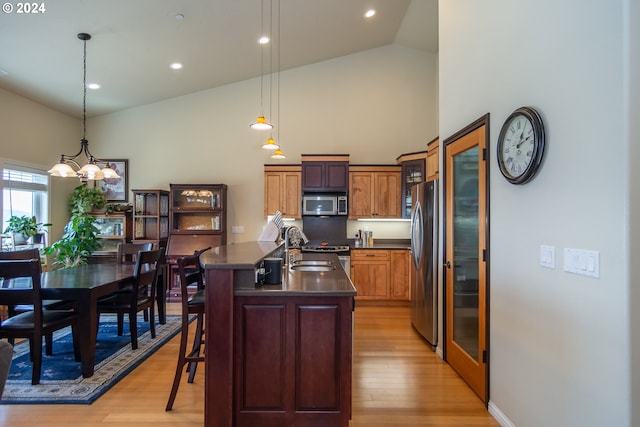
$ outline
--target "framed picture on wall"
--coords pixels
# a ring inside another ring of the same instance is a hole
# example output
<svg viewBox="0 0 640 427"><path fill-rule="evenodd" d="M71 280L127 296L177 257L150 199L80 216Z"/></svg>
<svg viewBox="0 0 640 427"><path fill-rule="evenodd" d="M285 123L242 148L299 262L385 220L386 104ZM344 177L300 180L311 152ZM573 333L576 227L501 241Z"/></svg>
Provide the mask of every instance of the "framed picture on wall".
<svg viewBox="0 0 640 427"><path fill-rule="evenodd" d="M107 179L96 181L96 186L102 190L106 198L110 202L128 202L128 159L105 159L99 164L102 168L106 164L114 170L121 177L119 178Z"/></svg>

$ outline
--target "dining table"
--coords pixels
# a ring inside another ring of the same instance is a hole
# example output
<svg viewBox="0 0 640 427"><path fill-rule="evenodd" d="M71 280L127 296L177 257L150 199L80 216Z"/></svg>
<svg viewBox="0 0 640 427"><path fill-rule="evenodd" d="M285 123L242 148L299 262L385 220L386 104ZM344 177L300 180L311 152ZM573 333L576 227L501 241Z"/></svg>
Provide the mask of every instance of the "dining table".
<svg viewBox="0 0 640 427"><path fill-rule="evenodd" d="M135 264L102 263L81 265L73 267L42 272L41 279L41 299L46 300L59 300L74 301L79 315L79 326L78 331L80 343L82 377L91 377L94 373L98 319L97 303L99 298L113 293L134 279ZM160 295L159 301L164 299L164 290ZM164 316L164 310L159 310L160 314Z"/></svg>

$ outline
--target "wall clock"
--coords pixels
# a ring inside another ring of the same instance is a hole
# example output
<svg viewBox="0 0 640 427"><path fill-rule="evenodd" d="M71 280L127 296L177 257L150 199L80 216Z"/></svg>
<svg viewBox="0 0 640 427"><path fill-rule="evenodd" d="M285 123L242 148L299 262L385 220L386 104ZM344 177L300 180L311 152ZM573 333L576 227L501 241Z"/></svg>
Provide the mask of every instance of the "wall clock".
<svg viewBox="0 0 640 427"><path fill-rule="evenodd" d="M497 146L497 157L500 170L503 176L512 184L523 184L531 180L540 168L545 146L545 136L544 125L540 115L533 107L522 107L517 109L507 118L500 131Z"/></svg>

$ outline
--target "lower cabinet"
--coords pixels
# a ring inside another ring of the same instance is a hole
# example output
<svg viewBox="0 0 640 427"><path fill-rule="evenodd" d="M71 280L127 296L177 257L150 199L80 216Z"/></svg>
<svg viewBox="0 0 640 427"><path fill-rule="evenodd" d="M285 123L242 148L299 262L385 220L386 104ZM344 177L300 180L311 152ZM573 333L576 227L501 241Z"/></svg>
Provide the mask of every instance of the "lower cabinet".
<svg viewBox="0 0 640 427"><path fill-rule="evenodd" d="M234 418L236 427L273 426L324 426L347 427L351 416L351 399L352 319L353 301L351 297L236 297L234 311Z"/></svg>
<svg viewBox="0 0 640 427"><path fill-rule="evenodd" d="M406 250L360 249L351 249L351 279L357 290L357 300L386 300L409 301L410 295L410 252Z"/></svg>

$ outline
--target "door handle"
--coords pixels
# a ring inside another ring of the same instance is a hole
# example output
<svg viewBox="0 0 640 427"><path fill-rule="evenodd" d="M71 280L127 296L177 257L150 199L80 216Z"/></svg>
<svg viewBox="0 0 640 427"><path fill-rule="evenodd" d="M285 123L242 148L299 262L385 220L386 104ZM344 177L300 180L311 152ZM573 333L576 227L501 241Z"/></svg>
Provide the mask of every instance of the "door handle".
<svg viewBox="0 0 640 427"><path fill-rule="evenodd" d="M451 265L450 261L448 261L443 265L448 269L452 268L451 267Z"/></svg>

